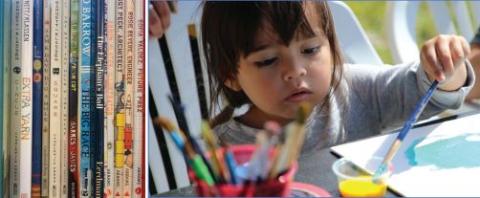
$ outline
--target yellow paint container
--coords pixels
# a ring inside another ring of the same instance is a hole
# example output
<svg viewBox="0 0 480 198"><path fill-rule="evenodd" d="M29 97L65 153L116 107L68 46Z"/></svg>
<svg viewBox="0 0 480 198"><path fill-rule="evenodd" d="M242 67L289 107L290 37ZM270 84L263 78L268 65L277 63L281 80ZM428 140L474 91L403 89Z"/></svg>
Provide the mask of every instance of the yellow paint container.
<svg viewBox="0 0 480 198"><path fill-rule="evenodd" d="M340 194L344 197L381 197L385 196L386 191L387 187L386 182L390 174L390 170L383 175L374 183L372 177L366 172L359 168L349 160L343 158L336 161L332 166L332 168L337 177L338 183L338 187ZM381 162L381 158L372 158L367 164L367 170L375 170Z"/></svg>

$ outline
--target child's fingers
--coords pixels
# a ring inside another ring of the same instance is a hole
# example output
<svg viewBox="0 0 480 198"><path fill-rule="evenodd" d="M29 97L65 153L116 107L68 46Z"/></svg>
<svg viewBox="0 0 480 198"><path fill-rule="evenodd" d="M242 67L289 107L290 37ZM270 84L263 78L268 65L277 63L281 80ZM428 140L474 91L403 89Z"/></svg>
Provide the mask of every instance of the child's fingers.
<svg viewBox="0 0 480 198"><path fill-rule="evenodd" d="M421 57L424 67L424 69L429 76L439 81L441 81L445 79L445 77L437 59L437 56L435 46L435 40L428 40L423 46L421 51Z"/></svg>
<svg viewBox="0 0 480 198"><path fill-rule="evenodd" d="M463 37L456 36L454 40L450 43L450 47L452 52L452 57L454 64L455 67L458 67L465 60L466 54L469 52L465 50L463 41L467 42L463 38Z"/></svg>
<svg viewBox="0 0 480 198"><path fill-rule="evenodd" d="M162 25L162 27L165 31L170 25L170 10L166 1L154 1L153 4L153 6L159 17Z"/></svg>
<svg viewBox="0 0 480 198"><path fill-rule="evenodd" d="M439 36L436 43L435 42L435 47L437 55L438 61L439 59L440 66L444 75L449 76L453 74L454 68L452 57L452 54L450 49L450 45L451 37Z"/></svg>
<svg viewBox="0 0 480 198"><path fill-rule="evenodd" d="M150 8L149 11L149 33L154 37L160 37L163 33L164 31L160 18L154 8Z"/></svg>
<svg viewBox="0 0 480 198"><path fill-rule="evenodd" d="M450 43L450 47L452 54L452 58L454 61L454 62L458 60L459 59L461 59L466 56L465 55L461 40L457 38L454 38Z"/></svg>
<svg viewBox="0 0 480 198"><path fill-rule="evenodd" d="M464 58L469 56L468 55L472 52L471 51L470 45L464 37L460 36L459 35L461 43L463 49L464 55L463 59Z"/></svg>

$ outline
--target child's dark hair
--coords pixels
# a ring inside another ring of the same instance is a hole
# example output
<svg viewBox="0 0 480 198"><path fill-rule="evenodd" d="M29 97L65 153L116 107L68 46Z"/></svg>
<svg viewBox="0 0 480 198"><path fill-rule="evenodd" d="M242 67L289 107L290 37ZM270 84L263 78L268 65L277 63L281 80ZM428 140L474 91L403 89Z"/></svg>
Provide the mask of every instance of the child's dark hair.
<svg viewBox="0 0 480 198"><path fill-rule="evenodd" d="M208 66L210 88L211 108L211 117L216 104L218 106L221 94L229 105L210 123L214 126L230 119L234 108L251 102L243 91L235 91L228 88L224 84L227 79L234 79L238 72L240 56L248 56L253 50L255 42L255 37L262 27L262 22L264 21L270 24L275 32L284 44L288 45L298 29L303 35L310 36L315 35L311 27L317 24L309 24L304 11L306 4L312 3L321 20L319 24L329 42L334 66L332 74L332 79L329 93L324 103L329 99L340 82L343 70L342 67L343 63L338 43L336 38L333 19L329 8L326 1L314 2L293 1L283 2L273 2L204 2L202 21L201 24L203 48Z"/></svg>

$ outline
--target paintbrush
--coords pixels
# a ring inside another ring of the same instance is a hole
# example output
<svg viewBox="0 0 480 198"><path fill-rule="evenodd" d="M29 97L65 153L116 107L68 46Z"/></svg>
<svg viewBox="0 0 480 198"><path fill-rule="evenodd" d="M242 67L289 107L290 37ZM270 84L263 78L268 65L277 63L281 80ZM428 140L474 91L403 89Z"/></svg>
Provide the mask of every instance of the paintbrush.
<svg viewBox="0 0 480 198"><path fill-rule="evenodd" d="M180 132L181 130L184 134L186 138L187 142L189 142L196 153L198 153L204 162L207 167L209 172L213 174L213 169L204 155L203 151L199 145L196 141L192 136L190 132L184 112L184 108L180 100L176 99L174 99L172 95L169 95L169 100L173 108L176 117L179 124Z"/></svg>
<svg viewBox="0 0 480 198"><path fill-rule="evenodd" d="M375 172L373 177L373 181L377 183L377 182L380 177L387 169L388 165L393 158L400 147L404 139L418 118L429 101L438 85L438 81L435 80L425 94L416 105L414 111L406 122L389 149L382 162Z"/></svg>
<svg viewBox="0 0 480 198"><path fill-rule="evenodd" d="M202 131L202 135L208 148L210 152L210 157L212 160L212 168L214 172L214 175L216 175L218 181L222 182L229 181L228 172L225 167L224 165L218 157L217 154L218 144L215 136L211 130L210 126L209 126L207 121L203 120L201 124Z"/></svg>
<svg viewBox="0 0 480 198"><path fill-rule="evenodd" d="M297 112L296 118L294 122L288 124L285 131L287 134L286 141L282 148L280 153L276 162L273 166L273 171L270 177L275 176L284 171L287 170L298 157L303 143L306 132L305 128L304 128L306 120L310 114L312 110L312 106L307 103L302 103L299 108Z"/></svg>
<svg viewBox="0 0 480 198"><path fill-rule="evenodd" d="M206 182L210 186L214 185L215 182L207 166L208 162L203 160L201 156L195 152L188 141L181 135L177 131L173 123L169 120L160 116L155 120L155 124L159 124L162 128L166 129L179 149L181 150L195 174L198 178Z"/></svg>

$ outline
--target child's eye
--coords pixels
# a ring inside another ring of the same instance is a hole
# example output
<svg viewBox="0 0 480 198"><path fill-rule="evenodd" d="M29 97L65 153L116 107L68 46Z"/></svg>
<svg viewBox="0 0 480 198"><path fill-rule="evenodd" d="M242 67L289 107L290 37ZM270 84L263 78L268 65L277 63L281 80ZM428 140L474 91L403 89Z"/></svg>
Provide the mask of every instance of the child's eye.
<svg viewBox="0 0 480 198"><path fill-rule="evenodd" d="M313 54L319 51L320 46L316 46L316 47L304 49L302 51L303 54Z"/></svg>
<svg viewBox="0 0 480 198"><path fill-rule="evenodd" d="M266 59L261 61L256 61L255 64L256 65L259 67L268 66L273 64L277 60L276 56L275 58Z"/></svg>

